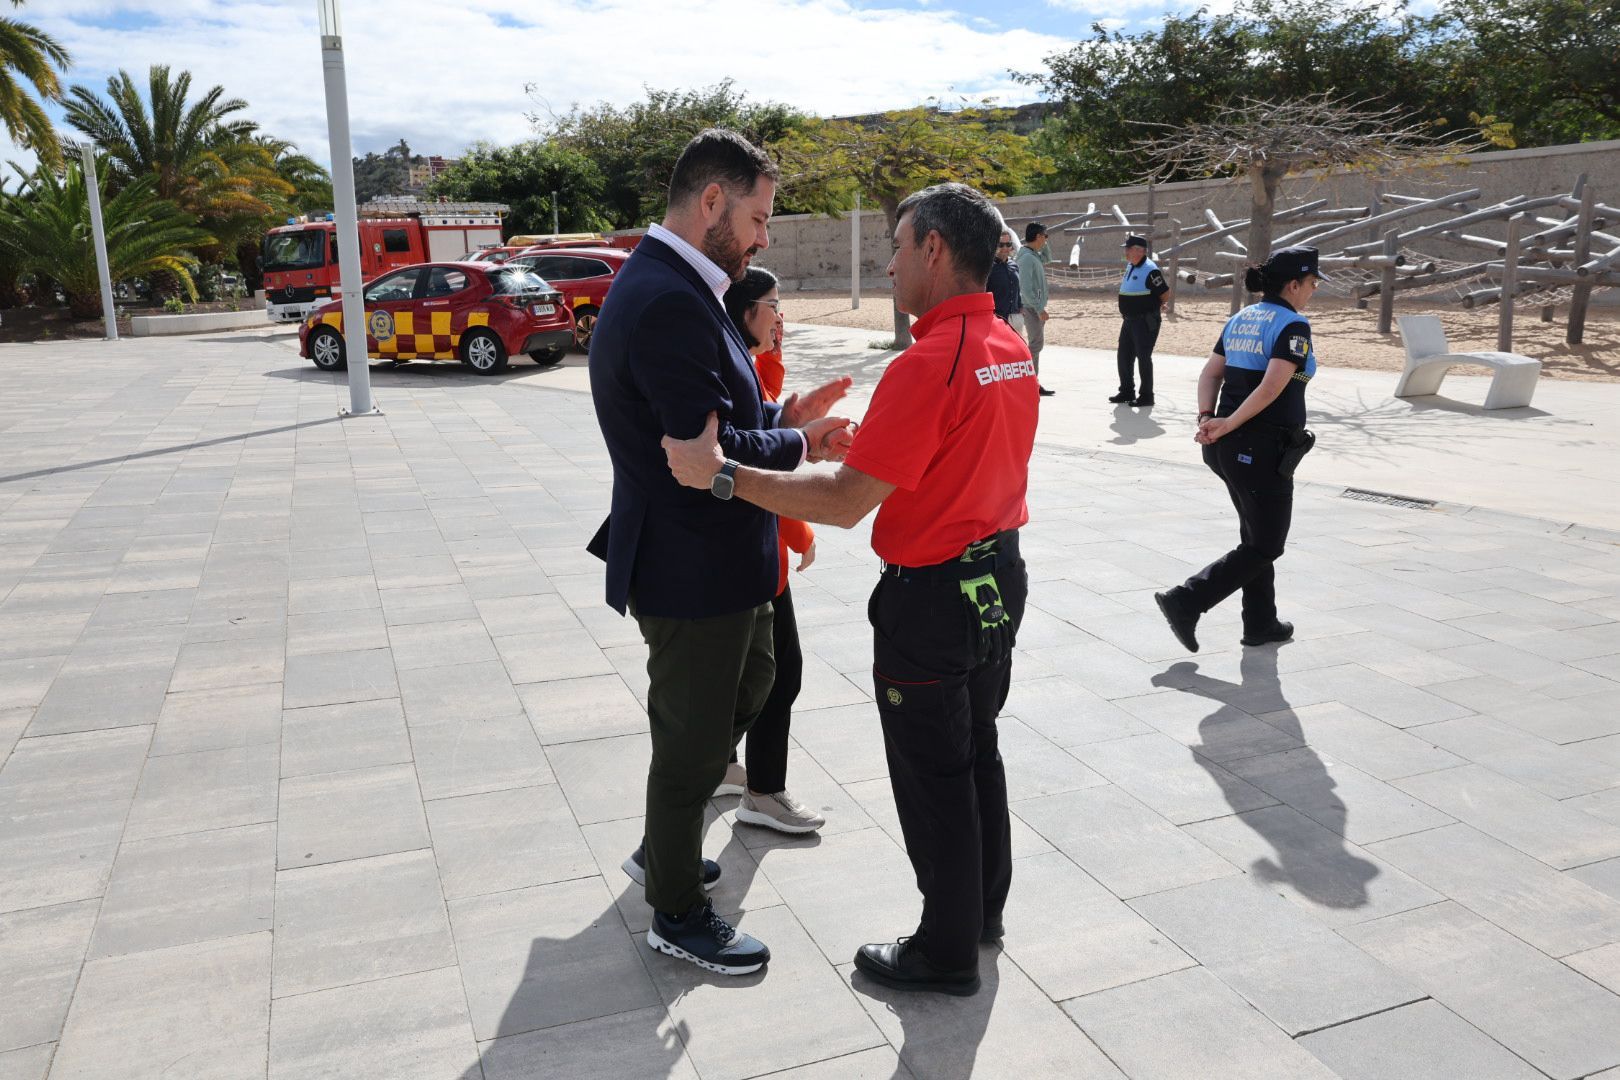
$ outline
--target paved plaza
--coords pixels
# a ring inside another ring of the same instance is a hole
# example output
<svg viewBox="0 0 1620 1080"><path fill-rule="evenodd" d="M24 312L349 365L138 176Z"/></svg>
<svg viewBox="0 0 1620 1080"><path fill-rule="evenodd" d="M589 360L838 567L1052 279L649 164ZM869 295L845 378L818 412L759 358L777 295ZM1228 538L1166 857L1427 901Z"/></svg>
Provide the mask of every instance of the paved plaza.
<svg viewBox="0 0 1620 1080"><path fill-rule="evenodd" d="M822 834L797 839L733 822L736 798L714 799L705 848L724 868L714 901L773 950L765 972L729 980L651 952L642 941L650 911L618 865L638 841L647 763L645 651L634 624L604 606L601 565L582 549L607 509L610 471L577 361L485 379L449 366L373 370L382 416L336 420L344 384L299 359L286 333L0 348L0 1080L270 1077L397 1080L1117 1078L1136 1080L1504 1080L1620 1078L1620 542L1618 386L1542 382L1535 409L1492 418L1464 405L1387 399L1394 375L1324 373L1312 404L1359 402L1366 415L1312 417L1323 446L1306 461L1277 595L1299 638L1281 647L1241 649L1235 603L1205 617L1196 656L1179 651L1151 597L1232 544L1236 518L1190 442L1194 361L1166 359L1153 415L1106 407L1112 355L1051 348L1024 547L1033 583L1001 734L1012 796L1015 873L1004 945L982 949L983 991L969 999L893 993L852 972L855 948L914 928L920 905L895 818L871 691L865 601L876 576L865 530L819 529L817 565L792 580L807 657L788 774L790 790L828 818ZM789 387L841 369L857 375L856 412L887 358L852 331L791 333ZM1356 483L1440 502L1425 510L1342 497Z"/></svg>

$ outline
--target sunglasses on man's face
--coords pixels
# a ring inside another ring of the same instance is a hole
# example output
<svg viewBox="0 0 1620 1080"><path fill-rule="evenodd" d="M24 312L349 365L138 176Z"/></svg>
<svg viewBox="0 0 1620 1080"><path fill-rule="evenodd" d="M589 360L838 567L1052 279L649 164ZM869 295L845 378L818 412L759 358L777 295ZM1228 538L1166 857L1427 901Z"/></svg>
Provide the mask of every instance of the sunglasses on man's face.
<svg viewBox="0 0 1620 1080"><path fill-rule="evenodd" d="M1002 242L997 245L998 249L1001 248L1010 248L1014 245L1010 242Z"/></svg>

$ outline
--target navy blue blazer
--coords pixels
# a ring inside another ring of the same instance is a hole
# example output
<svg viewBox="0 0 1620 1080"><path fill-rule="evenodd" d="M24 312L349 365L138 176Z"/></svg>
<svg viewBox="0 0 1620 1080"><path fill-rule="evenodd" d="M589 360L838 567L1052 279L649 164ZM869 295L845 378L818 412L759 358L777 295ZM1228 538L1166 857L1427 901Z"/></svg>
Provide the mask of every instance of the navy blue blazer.
<svg viewBox="0 0 1620 1080"><path fill-rule="evenodd" d="M591 547L606 558L606 601L622 614L631 595L640 614L680 618L700 618L744 611L774 598L778 577L776 516L742 500L719 500L708 492L680 486L670 472L660 440L666 433L682 439L699 435L711 410L718 415L720 444L727 457L755 467L786 470L800 464L804 441L796 431L776 427L782 407L764 402L752 359L735 327L695 269L665 243L645 237L617 275L594 328L588 359L595 411L614 468L611 515Z"/></svg>

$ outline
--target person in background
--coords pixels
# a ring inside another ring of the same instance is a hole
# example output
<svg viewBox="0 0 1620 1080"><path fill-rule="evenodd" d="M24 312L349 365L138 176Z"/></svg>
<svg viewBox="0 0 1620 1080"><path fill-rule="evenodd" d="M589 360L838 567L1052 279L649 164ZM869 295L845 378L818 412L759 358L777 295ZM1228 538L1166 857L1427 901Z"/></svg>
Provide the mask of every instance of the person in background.
<svg viewBox="0 0 1620 1080"><path fill-rule="evenodd" d="M1017 243L1011 230L1003 228L990 271L987 286L994 299L994 315L1007 322L1022 334L1021 297L1018 267L1014 257L1017 250Z"/></svg>
<svg viewBox="0 0 1620 1080"><path fill-rule="evenodd" d="M1049 317L1048 307L1049 299L1045 266L1050 257L1046 250L1048 239L1046 226L1039 222L1031 222L1026 226L1024 246L1017 251L1017 265L1021 296L1021 313L1024 324L1023 329L1036 373L1039 396L1053 396L1055 392L1039 384L1039 363L1044 344L1044 326Z"/></svg>
<svg viewBox="0 0 1620 1080"><path fill-rule="evenodd" d="M1109 402L1146 408L1154 405L1154 390L1152 353L1161 329L1163 308L1168 301L1170 290L1162 272L1148 256L1149 245L1145 236L1129 235L1123 245L1127 263L1119 287L1118 304L1122 322L1117 348L1119 389ZM1140 394L1135 391L1135 373L1140 370Z"/></svg>
<svg viewBox="0 0 1620 1080"><path fill-rule="evenodd" d="M735 814L737 820L791 834L814 832L825 824L825 819L793 798L785 789L791 710L801 688L803 659L788 579L789 550L801 556L797 570L806 570L815 560L814 534L808 524L791 518L778 517L778 591L773 603L772 638L777 672L772 689L746 737L746 770L734 757L716 794L735 794L742 797ZM763 268L751 267L726 292L723 305L753 356L765 402L778 402L785 376L781 345L783 328L777 277Z"/></svg>

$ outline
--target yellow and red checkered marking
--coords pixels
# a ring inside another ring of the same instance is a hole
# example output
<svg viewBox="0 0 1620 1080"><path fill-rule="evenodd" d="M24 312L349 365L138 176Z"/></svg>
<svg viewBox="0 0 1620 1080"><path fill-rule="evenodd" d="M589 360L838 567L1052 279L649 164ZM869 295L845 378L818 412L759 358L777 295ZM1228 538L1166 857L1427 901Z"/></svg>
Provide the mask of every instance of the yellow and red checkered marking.
<svg viewBox="0 0 1620 1080"><path fill-rule="evenodd" d="M378 358L456 360L461 337L467 328L489 326L489 312L475 310L462 313L435 311L426 313L427 319L426 333L416 332L419 313L408 311L393 311L394 334L392 338L377 340L368 337L368 355ZM342 314L340 309L322 314L317 321L342 333ZM464 323L459 333L455 328L456 322Z"/></svg>

